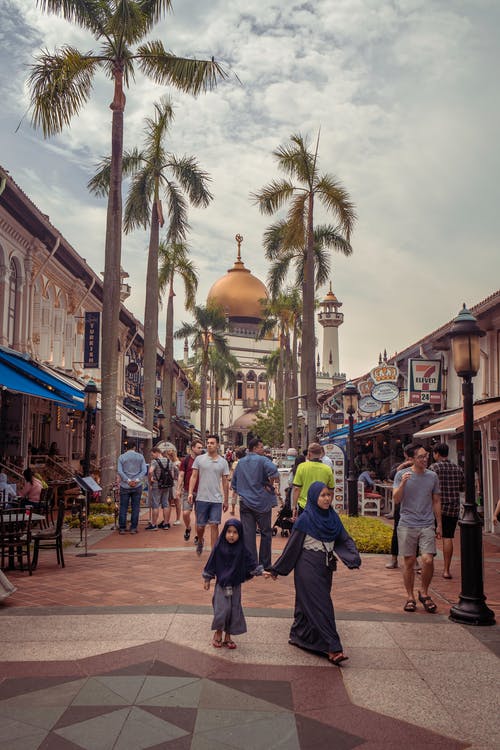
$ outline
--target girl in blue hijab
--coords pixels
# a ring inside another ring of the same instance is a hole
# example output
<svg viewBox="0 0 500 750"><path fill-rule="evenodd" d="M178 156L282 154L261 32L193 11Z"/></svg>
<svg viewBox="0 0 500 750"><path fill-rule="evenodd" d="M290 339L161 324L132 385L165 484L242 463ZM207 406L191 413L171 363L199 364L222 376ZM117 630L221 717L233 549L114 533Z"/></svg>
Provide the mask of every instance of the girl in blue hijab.
<svg viewBox="0 0 500 750"><path fill-rule="evenodd" d="M361 561L356 545L345 529L339 516L331 506L331 491L324 482L313 482L309 488L305 510L294 523L293 531L281 556L265 575L275 578L279 575L285 576L294 570L295 598L295 618L290 631L289 644L318 653L325 654L332 663L338 666L349 657L345 655L336 627L334 611L331 595L332 579L338 557L348 568L359 568Z"/></svg>
<svg viewBox="0 0 500 750"><path fill-rule="evenodd" d="M214 611L212 627L215 631L212 644L216 648L225 647L229 649L235 649L236 645L230 636L246 633L247 629L246 622L241 603L241 584L256 575L261 575L264 571L263 566L259 565L245 546L241 521L235 518L231 518L226 522L218 539L209 557L202 574L205 590L209 590L211 581L214 577L216 581L212 602Z"/></svg>

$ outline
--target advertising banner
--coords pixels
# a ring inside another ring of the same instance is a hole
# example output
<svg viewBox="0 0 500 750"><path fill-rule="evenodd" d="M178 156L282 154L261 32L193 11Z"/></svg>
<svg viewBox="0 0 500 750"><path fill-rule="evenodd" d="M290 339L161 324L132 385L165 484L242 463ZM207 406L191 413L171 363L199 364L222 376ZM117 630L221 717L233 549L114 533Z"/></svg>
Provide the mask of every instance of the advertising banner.
<svg viewBox="0 0 500 750"><path fill-rule="evenodd" d="M100 334L100 312L85 312L84 348L84 357L83 368L99 368Z"/></svg>

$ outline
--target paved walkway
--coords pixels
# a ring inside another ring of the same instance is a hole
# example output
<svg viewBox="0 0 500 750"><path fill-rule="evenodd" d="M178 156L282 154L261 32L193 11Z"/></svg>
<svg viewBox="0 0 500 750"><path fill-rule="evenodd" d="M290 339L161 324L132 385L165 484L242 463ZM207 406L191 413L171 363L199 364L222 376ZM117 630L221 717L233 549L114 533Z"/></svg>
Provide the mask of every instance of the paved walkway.
<svg viewBox="0 0 500 750"><path fill-rule="evenodd" d="M80 556L82 548L66 547L66 568L57 569L54 551L43 552L33 577L15 570L9 577L18 589L0 608L0 746L10 750L141 749L205 750L334 749L466 748L489 750L500 747L500 725L498 714L500 627L468 628L447 621L449 606L457 600L460 586L457 560L452 581L442 579L442 561L438 556L432 592L440 613L428 616L421 607L413 615L402 612L404 597L400 571L385 570L386 556L364 555L361 571L338 570L333 591L339 630L350 659L342 669L333 667L324 659L287 645L293 605L293 577L274 582L257 579L245 585L243 597L249 633L238 637L235 652L211 647L211 594L202 589L200 573L207 551L200 561L191 542L184 542L182 527L146 533L143 522L138 536L91 530L87 549L96 556ZM485 589L490 607L500 616L500 548L497 538L485 537ZM286 541L278 536L272 545L277 554Z"/></svg>

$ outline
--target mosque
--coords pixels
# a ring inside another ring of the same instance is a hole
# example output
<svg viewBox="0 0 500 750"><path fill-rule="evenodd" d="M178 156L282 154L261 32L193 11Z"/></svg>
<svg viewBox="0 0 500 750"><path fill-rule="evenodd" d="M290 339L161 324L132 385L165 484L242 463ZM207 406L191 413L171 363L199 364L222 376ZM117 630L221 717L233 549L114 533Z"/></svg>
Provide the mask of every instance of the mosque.
<svg viewBox="0 0 500 750"><path fill-rule="evenodd" d="M257 411L269 403L274 396L274 384L268 377L262 359L278 349L278 339L273 335L258 340L258 333L264 317L264 306L269 297L268 291L264 283L250 272L242 260L241 247L244 238L238 233L235 238L237 245L237 256L232 268L212 285L207 296L207 304L216 304L224 310L228 321L227 339L231 353L239 362L235 386L220 393L218 402L219 414L215 417L222 443L226 445L245 444L256 418ZM343 314L339 310L342 304L334 295L330 284L329 292L319 304L318 321L322 329L321 357L317 346L317 390L331 389L332 385L346 379L339 371L338 327L343 323ZM213 398L213 390L208 389L208 414ZM199 424L199 414L190 416Z"/></svg>

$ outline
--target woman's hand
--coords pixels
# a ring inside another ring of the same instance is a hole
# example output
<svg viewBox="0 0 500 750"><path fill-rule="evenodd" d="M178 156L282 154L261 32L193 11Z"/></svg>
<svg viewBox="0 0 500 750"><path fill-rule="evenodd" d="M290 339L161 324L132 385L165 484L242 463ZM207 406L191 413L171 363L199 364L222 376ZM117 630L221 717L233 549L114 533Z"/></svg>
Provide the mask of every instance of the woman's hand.
<svg viewBox="0 0 500 750"><path fill-rule="evenodd" d="M209 590L210 588L210 580L206 580L205 578L204 583L204 590Z"/></svg>
<svg viewBox="0 0 500 750"><path fill-rule="evenodd" d="M278 576L268 571L264 571L263 576L266 580L270 578L271 578L274 580L276 580Z"/></svg>

